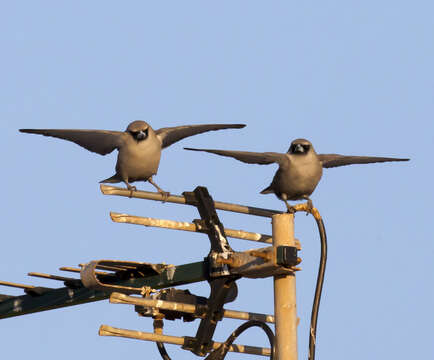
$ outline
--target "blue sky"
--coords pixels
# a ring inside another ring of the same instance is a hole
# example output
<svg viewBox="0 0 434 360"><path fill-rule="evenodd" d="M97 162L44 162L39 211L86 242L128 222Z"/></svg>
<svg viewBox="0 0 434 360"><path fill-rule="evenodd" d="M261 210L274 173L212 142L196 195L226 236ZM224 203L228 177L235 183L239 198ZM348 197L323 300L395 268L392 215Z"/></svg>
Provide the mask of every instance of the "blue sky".
<svg viewBox="0 0 434 360"><path fill-rule="evenodd" d="M4 2L0 16L1 69L0 112L2 167L2 204L0 208L3 245L0 254L0 280L54 286L53 282L25 277L28 271L58 273L57 268L97 259L118 259L179 264L202 260L210 248L206 236L111 223L108 211L186 221L199 217L193 208L130 199L102 196L97 181L113 175L116 153L102 157L68 142L17 133L17 128L85 128L123 130L132 120L144 119L155 128L200 123L247 123L246 129L209 133L184 140L165 150L155 182L175 195L205 184L216 200L284 210L284 205L273 196L258 193L270 183L276 167L243 164L231 159L183 151L182 146L285 152L293 138L308 137L319 153L411 157L411 162L327 169L312 198L324 218L329 238L329 259L318 327L317 358L325 359L433 358L433 245L431 227L433 130L434 50L433 4L427 1L302 2L221 1L217 3L194 1L156 3L132 1L121 4L113 1L37 2ZM159 358L155 344L132 340L98 337L99 324L152 332L152 320L139 318L130 307L103 302L1 320L2 355L13 360L27 357L75 359L79 356L115 359L122 355ZM296 215L296 235L302 243L302 271L297 274L299 329L299 359L307 357L308 327L319 253L319 242L312 218ZM272 279L239 281L239 298L229 308L272 313ZM221 212L221 221L228 227L271 233L269 220ZM194 335L197 325L167 322L168 335ZM265 335L253 329L239 338L239 343L266 345ZM216 341L223 340L241 323L227 320L217 328ZM175 359L192 359L191 354L169 345L169 352ZM230 243L239 251L257 246L234 239ZM189 286L192 291L208 296L208 284ZM1 287L0 293L21 294L18 290ZM137 184L140 189L153 190L149 184ZM244 358L233 354L227 358Z"/></svg>

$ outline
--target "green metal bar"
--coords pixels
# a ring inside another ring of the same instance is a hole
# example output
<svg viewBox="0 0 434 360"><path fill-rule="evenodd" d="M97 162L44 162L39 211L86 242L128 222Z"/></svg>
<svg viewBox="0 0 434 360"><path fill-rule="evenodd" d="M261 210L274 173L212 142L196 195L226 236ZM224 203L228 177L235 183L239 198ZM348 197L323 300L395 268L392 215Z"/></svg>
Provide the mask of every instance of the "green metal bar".
<svg viewBox="0 0 434 360"><path fill-rule="evenodd" d="M26 295L13 297L0 302L0 319L23 315L38 312L103 300L109 297L110 293L101 291L97 291L83 287L74 289L72 288L65 287L57 289L49 290L38 296ZM117 281L112 284L141 288L147 286L156 289L161 289L169 287L203 281L207 279L207 267L205 262L197 262L177 266L169 267L160 274L144 278L132 278L126 281Z"/></svg>
<svg viewBox="0 0 434 360"><path fill-rule="evenodd" d="M8 299L0 303L0 319L23 315L43 311L49 310L96 301L103 300L109 297L109 294L98 292L85 288L72 289L65 287L46 291L44 294L37 296L28 295L18 296Z"/></svg>

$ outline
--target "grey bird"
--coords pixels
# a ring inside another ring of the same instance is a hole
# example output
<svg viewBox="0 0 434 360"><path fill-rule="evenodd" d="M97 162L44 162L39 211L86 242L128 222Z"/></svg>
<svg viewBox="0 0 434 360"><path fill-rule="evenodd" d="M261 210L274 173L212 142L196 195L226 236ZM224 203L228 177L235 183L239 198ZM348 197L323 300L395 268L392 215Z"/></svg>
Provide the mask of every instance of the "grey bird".
<svg viewBox="0 0 434 360"><path fill-rule="evenodd" d="M124 132L119 131L95 130L53 129L20 129L19 132L44 135L74 142L90 151L103 155L109 154L115 149L119 150L116 166L116 174L100 182L103 183L111 183L124 182L129 190L135 191L136 187L130 185L131 182L140 181L148 181L165 197L169 196L151 179L157 172L160 163L161 151L172 144L187 137L210 131L234 128L244 128L245 124L213 124L180 126L163 128L155 130L145 121L138 120L130 123Z"/></svg>
<svg viewBox="0 0 434 360"><path fill-rule="evenodd" d="M279 167L271 183L268 187L261 191L261 194L266 194L273 193L280 199L284 201L289 212L293 211L292 207L288 204L287 200L307 200L312 207L312 203L309 197L314 191L322 176L323 168L328 168L356 164L361 164L396 161L407 161L410 159L382 157L360 156L348 156L336 154L317 154L309 141L305 139L295 139L291 144L287 153L265 152L255 152L205 149L185 148L187 150L198 151L202 151L233 158L246 163L263 165L277 163Z"/></svg>

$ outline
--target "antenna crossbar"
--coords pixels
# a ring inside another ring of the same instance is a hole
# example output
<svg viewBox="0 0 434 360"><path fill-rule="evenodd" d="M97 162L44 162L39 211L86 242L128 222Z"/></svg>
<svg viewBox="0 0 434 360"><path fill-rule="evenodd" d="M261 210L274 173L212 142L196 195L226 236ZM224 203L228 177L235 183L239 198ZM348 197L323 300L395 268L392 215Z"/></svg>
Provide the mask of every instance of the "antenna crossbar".
<svg viewBox="0 0 434 360"><path fill-rule="evenodd" d="M113 195L151 200L168 202L173 203L196 206L196 203L190 201L187 196L171 195L164 197L159 192L135 191L131 191L127 189L104 185L100 185L101 192L105 195ZM283 213L280 211L260 208L223 202L214 201L214 205L216 209L233 212L258 216L271 218L273 215Z"/></svg>

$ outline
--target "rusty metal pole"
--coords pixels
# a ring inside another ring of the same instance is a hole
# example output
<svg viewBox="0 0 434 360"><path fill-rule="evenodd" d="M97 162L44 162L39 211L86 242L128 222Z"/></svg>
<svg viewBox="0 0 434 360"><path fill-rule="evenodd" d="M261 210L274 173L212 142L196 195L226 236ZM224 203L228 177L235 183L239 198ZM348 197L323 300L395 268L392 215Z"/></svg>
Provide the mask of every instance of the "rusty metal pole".
<svg viewBox="0 0 434 360"><path fill-rule="evenodd" d="M295 274L289 275L280 275L274 277L274 288L275 330L276 334L275 341L275 360L297 360L297 325L296 302L296 283ZM285 213L272 216L272 228L273 244L275 247L280 246L295 246L294 231L294 214Z"/></svg>

